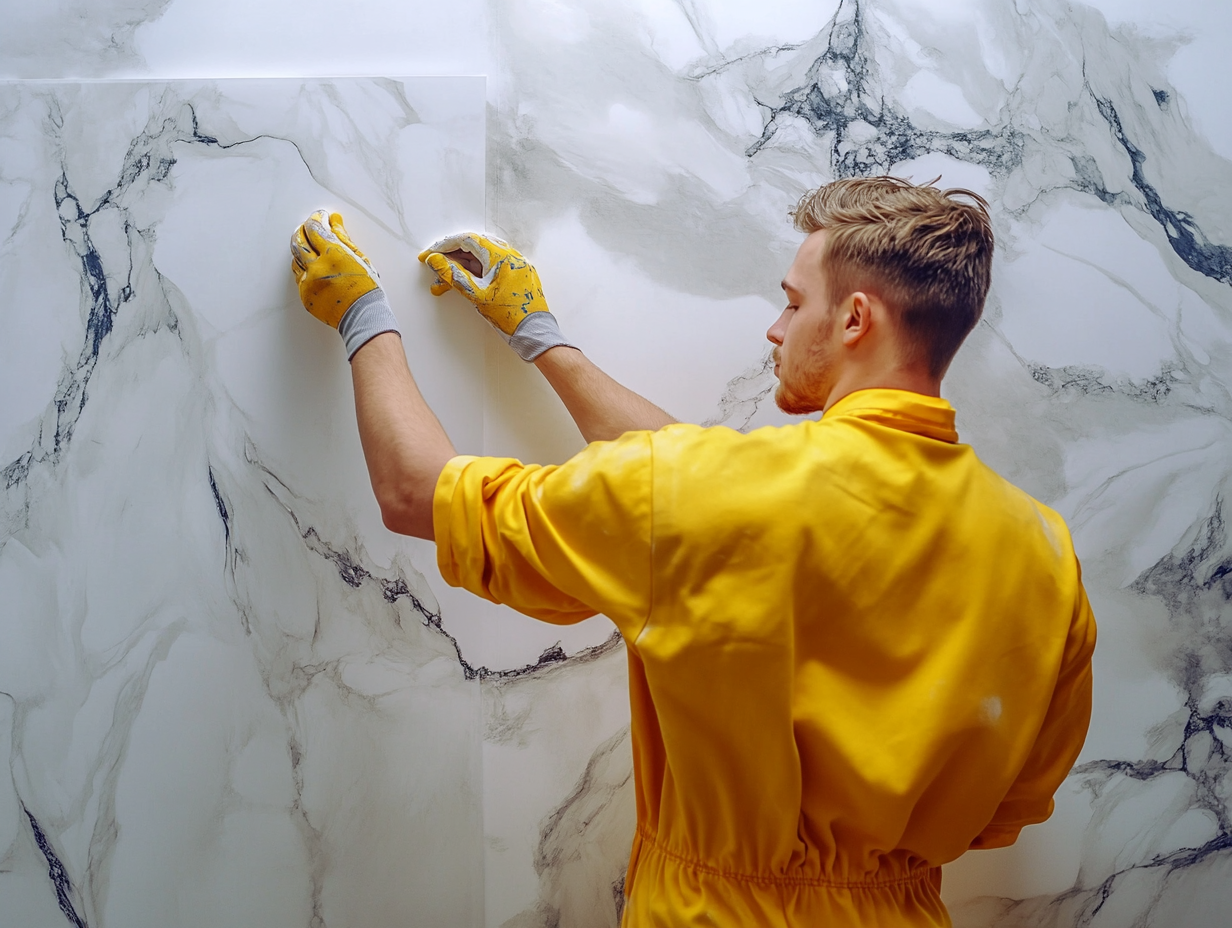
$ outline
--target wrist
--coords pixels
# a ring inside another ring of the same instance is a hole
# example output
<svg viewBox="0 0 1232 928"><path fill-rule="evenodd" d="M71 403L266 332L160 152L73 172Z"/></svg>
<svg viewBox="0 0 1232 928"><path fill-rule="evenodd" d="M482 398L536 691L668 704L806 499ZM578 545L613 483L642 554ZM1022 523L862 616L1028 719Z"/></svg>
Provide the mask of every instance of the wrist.
<svg viewBox="0 0 1232 928"><path fill-rule="evenodd" d="M353 359L357 351L373 338L386 332L392 332L400 335L400 330L395 316L382 289L378 287L357 299L348 309L339 321L338 330L344 341L348 360Z"/></svg>
<svg viewBox="0 0 1232 928"><path fill-rule="evenodd" d="M525 361L534 362L546 352L557 347L575 347L564 337L554 316L548 310L529 313L519 324L512 335L507 335L506 339L515 352Z"/></svg>
<svg viewBox="0 0 1232 928"><path fill-rule="evenodd" d="M541 354L532 362L540 371L545 373L549 370L558 370L563 371L579 366L585 358L580 348L570 345L558 345L548 349Z"/></svg>

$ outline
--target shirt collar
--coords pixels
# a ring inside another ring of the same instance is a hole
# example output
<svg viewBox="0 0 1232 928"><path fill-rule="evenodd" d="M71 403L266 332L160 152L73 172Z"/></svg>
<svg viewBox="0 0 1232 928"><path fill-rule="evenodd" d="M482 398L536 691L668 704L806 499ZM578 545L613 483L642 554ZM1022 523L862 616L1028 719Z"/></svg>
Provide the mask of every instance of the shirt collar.
<svg viewBox="0 0 1232 928"><path fill-rule="evenodd" d="M899 389L875 388L855 391L836 402L824 413L823 419L841 416L849 416L873 422L900 430L951 443L957 442L958 436L955 427L955 410L946 400Z"/></svg>

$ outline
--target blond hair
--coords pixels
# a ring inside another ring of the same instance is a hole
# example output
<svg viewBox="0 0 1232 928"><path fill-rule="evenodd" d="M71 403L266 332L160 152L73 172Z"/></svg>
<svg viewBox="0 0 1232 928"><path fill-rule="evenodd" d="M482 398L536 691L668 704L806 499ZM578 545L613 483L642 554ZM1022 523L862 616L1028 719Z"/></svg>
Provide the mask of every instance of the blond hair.
<svg viewBox="0 0 1232 928"><path fill-rule="evenodd" d="M790 215L799 232L827 231L821 262L833 305L857 291L873 292L895 314L901 326L908 362L924 364L932 376L941 376L980 317L990 282L994 239L986 200L966 189L939 190L931 184L916 185L899 178L885 176L839 180L804 195ZM973 202L964 202L954 197L967 197Z"/></svg>

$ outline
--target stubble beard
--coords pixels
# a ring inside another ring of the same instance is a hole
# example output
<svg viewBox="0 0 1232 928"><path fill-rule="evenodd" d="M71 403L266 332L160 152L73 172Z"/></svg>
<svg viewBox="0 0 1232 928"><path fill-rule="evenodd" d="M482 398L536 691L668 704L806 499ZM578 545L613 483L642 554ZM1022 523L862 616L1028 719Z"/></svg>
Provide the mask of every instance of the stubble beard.
<svg viewBox="0 0 1232 928"><path fill-rule="evenodd" d="M774 399L779 410L789 415L805 415L815 412L821 408L816 402L799 397L788 389L780 382L776 389Z"/></svg>
<svg viewBox="0 0 1232 928"><path fill-rule="evenodd" d="M775 405L783 412L789 415L808 415L824 408L824 398L820 399L815 394L820 391L813 390L806 394L798 393L782 381L782 369L780 366L780 377L775 393ZM825 359L815 358L809 374L807 386L822 387L827 394L829 392L824 383L828 380L829 366ZM776 355L776 361L780 360L780 356Z"/></svg>

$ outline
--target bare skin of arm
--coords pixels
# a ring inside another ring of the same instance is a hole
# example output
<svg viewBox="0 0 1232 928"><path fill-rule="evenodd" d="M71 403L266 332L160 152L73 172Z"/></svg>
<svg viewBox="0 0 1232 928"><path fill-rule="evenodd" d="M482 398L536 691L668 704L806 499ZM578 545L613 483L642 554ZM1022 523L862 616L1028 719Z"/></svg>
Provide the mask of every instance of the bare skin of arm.
<svg viewBox="0 0 1232 928"><path fill-rule="evenodd" d="M387 529L433 541L432 503L435 486L445 464L457 453L440 423L423 398L409 370L400 336L391 332L375 336L356 353L351 364L360 437L373 489Z"/></svg>
<svg viewBox="0 0 1232 928"><path fill-rule="evenodd" d="M387 332L369 341L356 353L351 364L359 432L372 486L387 529L433 541L432 502L435 486L446 463L457 454L453 445L421 394L408 367L400 337ZM676 421L663 410L613 380L576 349L557 346L544 353L535 363L561 398L587 441L615 439L629 430L653 430Z"/></svg>
<svg viewBox="0 0 1232 928"><path fill-rule="evenodd" d="M617 382L600 369L579 350L562 346L549 349L533 362L562 400L586 441L612 440L629 431L654 430L677 421L660 408ZM475 276L482 274L482 265L474 256L462 249L445 253L446 257L460 264Z"/></svg>
<svg viewBox="0 0 1232 928"><path fill-rule="evenodd" d="M575 348L560 346L547 350L533 362L559 396L587 442L612 440L629 431L655 430L677 421L662 409L615 381Z"/></svg>

